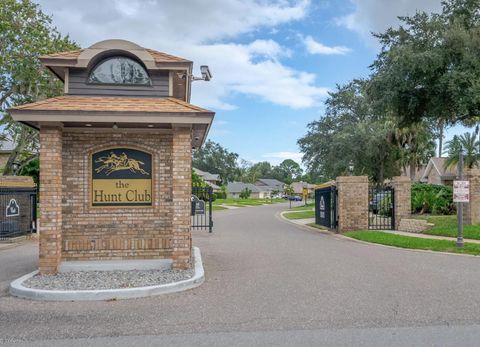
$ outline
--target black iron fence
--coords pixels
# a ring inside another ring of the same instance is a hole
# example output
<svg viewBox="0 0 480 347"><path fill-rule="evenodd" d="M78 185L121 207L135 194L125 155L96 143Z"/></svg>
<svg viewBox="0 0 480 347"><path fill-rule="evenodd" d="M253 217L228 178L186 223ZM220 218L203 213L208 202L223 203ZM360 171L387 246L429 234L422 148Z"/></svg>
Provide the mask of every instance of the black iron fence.
<svg viewBox="0 0 480 347"><path fill-rule="evenodd" d="M27 235L37 230L37 190L34 188L24 188L18 187L12 188L8 187L0 187L0 240L5 240L15 237Z"/></svg>
<svg viewBox="0 0 480 347"><path fill-rule="evenodd" d="M212 203L213 201L213 191L212 187L206 186L192 186L191 206L192 226L193 229L207 230L211 233L213 229Z"/></svg>
<svg viewBox="0 0 480 347"><path fill-rule="evenodd" d="M369 186L369 230L395 230L394 209L394 188L387 186Z"/></svg>
<svg viewBox="0 0 480 347"><path fill-rule="evenodd" d="M331 186L325 188L315 189L315 223L326 227L332 230L337 228L337 191L335 186Z"/></svg>

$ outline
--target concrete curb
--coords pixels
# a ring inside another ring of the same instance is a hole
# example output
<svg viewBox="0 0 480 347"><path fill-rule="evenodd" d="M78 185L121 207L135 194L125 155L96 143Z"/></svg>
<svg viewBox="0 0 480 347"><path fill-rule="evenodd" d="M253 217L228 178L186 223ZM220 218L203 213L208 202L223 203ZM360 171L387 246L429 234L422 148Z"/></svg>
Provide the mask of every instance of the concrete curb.
<svg viewBox="0 0 480 347"><path fill-rule="evenodd" d="M65 291L57 290L44 290L24 287L22 283L26 280L36 275L38 270L23 276L14 281L10 285L10 294L14 296L35 300L52 301L84 301L109 300L139 298L171 293L192 289L201 285L204 281L205 275L199 247L193 247L195 263L195 273L193 277L189 279L177 282L153 286L119 289L89 290L81 290L77 291L69 290Z"/></svg>
<svg viewBox="0 0 480 347"><path fill-rule="evenodd" d="M296 228L331 236L339 241L346 241L358 243L367 246L374 246L393 249L398 250L410 252L421 253L427 253L437 255L457 256L468 257L474 257L479 258L480 256L470 254L466 254L449 252L434 251L430 250L414 249L398 247L394 246L360 240L337 233L332 232L327 230L320 229L306 225L297 224L283 217L283 211L277 215L278 219L292 225L296 227Z"/></svg>

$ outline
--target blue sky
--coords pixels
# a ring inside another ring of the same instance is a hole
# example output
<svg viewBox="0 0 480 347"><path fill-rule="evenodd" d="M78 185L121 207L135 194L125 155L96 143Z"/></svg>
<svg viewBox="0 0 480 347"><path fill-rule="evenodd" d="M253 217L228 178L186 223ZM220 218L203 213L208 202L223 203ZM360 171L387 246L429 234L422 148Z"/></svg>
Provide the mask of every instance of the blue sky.
<svg viewBox="0 0 480 347"><path fill-rule="evenodd" d="M193 59L197 75L199 65L209 64L214 78L209 82L195 82L192 94L192 103L217 111L216 116L209 138L238 153L241 158L253 162L267 160L275 164L287 158L301 161L301 155L296 144L297 140L306 133L306 124L322 116L327 91L354 78L369 76L369 67L379 48L369 33L381 31L398 23L396 16L412 14L417 10L436 11L440 8L440 0L401 0L393 2L388 0L338 0L334 1L304 0L208 0L184 0L180 1L158 0L89 0L67 2L60 0L40 0L39 4L46 13L53 15L53 22L63 34L68 34L83 47L108 38L119 38L133 41L143 46ZM457 126L447 132L447 139L466 130Z"/></svg>

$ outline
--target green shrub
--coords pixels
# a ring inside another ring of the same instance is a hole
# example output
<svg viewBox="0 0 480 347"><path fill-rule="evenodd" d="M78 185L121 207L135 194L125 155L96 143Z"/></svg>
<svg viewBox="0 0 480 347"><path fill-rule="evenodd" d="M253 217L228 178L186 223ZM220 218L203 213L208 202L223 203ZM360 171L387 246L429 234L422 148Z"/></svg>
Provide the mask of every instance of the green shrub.
<svg viewBox="0 0 480 347"><path fill-rule="evenodd" d="M437 185L421 183L414 183L412 186L411 196L412 212L415 213L451 214L455 213L455 205L453 202L453 191L452 187L441 185Z"/></svg>

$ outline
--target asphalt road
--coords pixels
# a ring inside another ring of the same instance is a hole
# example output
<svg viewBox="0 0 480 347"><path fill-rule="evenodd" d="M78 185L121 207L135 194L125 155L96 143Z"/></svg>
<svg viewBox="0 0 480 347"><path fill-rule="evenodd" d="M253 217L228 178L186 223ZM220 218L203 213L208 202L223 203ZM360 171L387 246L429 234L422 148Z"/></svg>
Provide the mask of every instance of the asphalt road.
<svg viewBox="0 0 480 347"><path fill-rule="evenodd" d="M0 251L0 340L6 345L56 346L71 345L133 346L180 345L218 346L229 345L435 345L477 345L480 337L480 258L419 252L368 245L330 235L305 230L278 219L275 215L286 206L275 205L216 212L214 233L195 232L194 243L201 248L207 279L202 286L190 291L151 298L103 302L37 302L14 298L6 294L7 282L36 268L36 250L31 243L13 249Z"/></svg>

